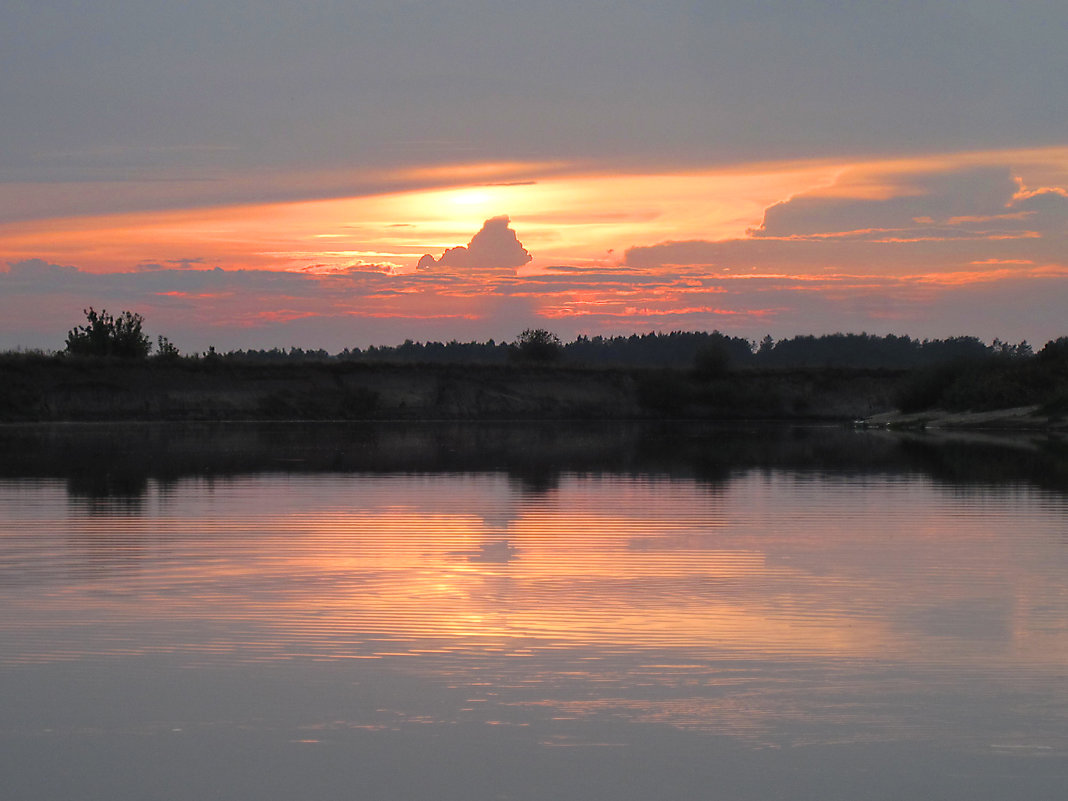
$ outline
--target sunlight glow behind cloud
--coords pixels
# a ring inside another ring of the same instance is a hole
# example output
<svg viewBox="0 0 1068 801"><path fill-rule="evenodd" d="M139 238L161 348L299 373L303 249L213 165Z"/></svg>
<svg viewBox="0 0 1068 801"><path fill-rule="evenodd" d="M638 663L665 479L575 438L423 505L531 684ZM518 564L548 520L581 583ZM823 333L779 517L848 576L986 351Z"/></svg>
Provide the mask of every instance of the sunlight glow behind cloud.
<svg viewBox="0 0 1068 801"><path fill-rule="evenodd" d="M35 339L0 342L5 345L54 345L85 305L134 308L186 348L204 347L205 336L223 347L303 344L336 348L417 338L507 338L528 325L550 323L562 334L717 328L748 337L850 329L938 336L966 333L1034 340L1059 335L1068 269L1068 149L1045 149L854 161L787 162L674 173L558 172L535 179L472 184L470 176L501 175L500 166L465 166L456 185L346 198L17 222L0 226L0 262L11 266L0 277L0 308L15 329Z"/></svg>

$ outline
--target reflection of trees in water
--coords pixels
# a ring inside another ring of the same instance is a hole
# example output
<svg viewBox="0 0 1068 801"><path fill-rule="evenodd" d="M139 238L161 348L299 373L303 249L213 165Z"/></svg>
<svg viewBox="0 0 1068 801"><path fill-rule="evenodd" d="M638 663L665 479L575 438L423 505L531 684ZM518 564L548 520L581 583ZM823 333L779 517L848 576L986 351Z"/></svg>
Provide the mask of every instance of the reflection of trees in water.
<svg viewBox="0 0 1068 801"><path fill-rule="evenodd" d="M148 475L140 471L92 471L74 473L67 478L67 492L72 501L78 501L91 513L97 512L112 514L141 514L144 496L148 493Z"/></svg>
<svg viewBox="0 0 1068 801"><path fill-rule="evenodd" d="M561 472L558 467L546 465L529 465L508 470L509 484L515 488L520 494L531 496L543 496L551 493L558 489Z"/></svg>
<svg viewBox="0 0 1068 801"><path fill-rule="evenodd" d="M74 511L92 517L108 519L143 517L149 479L143 470L119 463L107 468L101 464L100 469L79 471L67 477L68 502ZM69 560L68 571L73 578L94 579L138 568L145 553L146 546L144 534L101 529L69 535L66 539Z"/></svg>
<svg viewBox="0 0 1068 801"><path fill-rule="evenodd" d="M481 567L497 593L508 593L508 566L523 556L511 525L534 505L552 506L564 475L657 477L696 481L710 493L723 492L735 474L756 470L839 476L921 474L964 494L1012 482L1068 494L1068 442L1064 438L1032 434L1011 436L957 432L937 434L858 431L840 427L585 424L551 425L455 424L109 426L0 428L0 478L59 478L66 483L68 501L76 515L104 519L141 517L165 501L177 481L197 477L197 492L210 493L214 481L238 475L313 473L333 474L490 473L506 477L510 491L507 504L496 495L484 505L482 539L455 557ZM93 575L137 569L149 544L143 531L123 533L126 528L78 533L70 538L64 569ZM30 565L5 571L4 582L45 580Z"/></svg>
<svg viewBox="0 0 1068 801"><path fill-rule="evenodd" d="M1025 483L1056 492L1068 492L1068 441L1051 437L1020 437L1008 439L1003 436L956 432L933 435L902 435L899 446L914 465L924 473L941 482L962 486L1003 484L1007 482Z"/></svg>
<svg viewBox="0 0 1068 801"><path fill-rule="evenodd" d="M991 438L981 441L853 430L843 427L779 427L763 425L580 423L562 424L477 422L469 424L449 423L137 425L12 427L0 431L0 476L65 478L72 498L111 499L136 510L133 499L145 497L150 481L170 482L190 476L206 478L260 473L405 473L494 472L507 474L521 495L549 496L558 486L562 473L666 475L722 486L737 470L762 469L850 474L922 471L940 480L960 483L1016 480L1063 492L1068 485L1068 448L1063 440L1038 437Z"/></svg>

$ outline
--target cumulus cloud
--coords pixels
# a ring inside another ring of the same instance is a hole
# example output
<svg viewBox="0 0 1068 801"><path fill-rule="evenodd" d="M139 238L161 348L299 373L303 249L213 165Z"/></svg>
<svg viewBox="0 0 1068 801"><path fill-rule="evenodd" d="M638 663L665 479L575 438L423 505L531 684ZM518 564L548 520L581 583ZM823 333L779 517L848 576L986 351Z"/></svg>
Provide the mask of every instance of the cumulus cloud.
<svg viewBox="0 0 1068 801"><path fill-rule="evenodd" d="M437 260L430 254L425 254L419 261L417 266L418 270L426 270L436 267L450 267L462 270L495 270L517 268L528 263L532 257L523 247L515 232L510 226L510 219L503 215L486 220L479 232L474 235L467 246L459 246L447 249Z"/></svg>

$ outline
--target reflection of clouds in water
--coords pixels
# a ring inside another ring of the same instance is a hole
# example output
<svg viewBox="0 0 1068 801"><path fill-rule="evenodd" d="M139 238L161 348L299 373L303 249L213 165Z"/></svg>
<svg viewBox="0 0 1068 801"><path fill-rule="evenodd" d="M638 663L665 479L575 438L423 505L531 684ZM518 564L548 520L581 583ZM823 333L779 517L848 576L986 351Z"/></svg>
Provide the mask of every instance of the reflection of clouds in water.
<svg viewBox="0 0 1068 801"><path fill-rule="evenodd" d="M218 620L247 621L249 613L268 624L277 613L280 638L306 642L334 629L388 631L395 638L427 632L475 645L485 637L611 642L620 647L678 646L754 652L861 656L892 651L901 656L997 658L1010 646L1048 655L1057 648L1058 632L1041 628L1035 607L1063 578L1047 564L1021 563L1020 542L999 537L1009 509L1059 522L1056 510L1009 492L960 502L920 481L809 479L779 472L738 474L721 493L690 481L566 473L551 496L517 496L500 474L389 476L268 476L222 482L206 478L169 487L166 514L151 491L139 516L115 513L102 525L90 510L74 507L79 545L53 557L68 562L131 564L133 558L156 570L178 569L187 557L218 566L214 611ZM1036 601L1021 601L1008 617L1006 587L1030 582ZM999 567L999 582L976 580L993 555ZM164 542L174 561L159 560L155 548ZM270 602L257 607L250 588ZM324 656L336 646L323 639Z"/></svg>
<svg viewBox="0 0 1068 801"><path fill-rule="evenodd" d="M253 582L274 605L249 608L266 622L274 611L291 604L298 618L283 617L288 637L306 636L298 622L317 609L318 631L354 622L403 636L424 630L450 635L450 620L467 620L458 636L538 636L570 643L592 636L619 644L677 644L804 654L971 653L981 659L993 640L1007 648L1014 630L1038 618L1024 616L1063 578L1047 564L1023 560L1019 541L997 536L1016 513L1058 521L1056 502L1045 508L1010 492L969 498L966 505L925 483L828 478L749 472L713 494L692 481L565 473L551 496L518 496L500 474L389 476L269 476L226 481L198 480L168 487L165 514L151 488L140 515L113 508L104 525L96 521L114 498L91 509L70 503L81 545L126 563L132 555L167 571L180 563L155 562L153 548L165 542L170 554L220 565L216 612L242 620ZM1032 585L1036 601L1020 601L1009 619L1007 588L1023 582ZM1025 645L1036 652L1057 640L1056 632L1035 629ZM992 556L999 566L999 582L976 580ZM505 608L495 602L506 590L494 582L503 576L511 580ZM101 561L67 552L67 561ZM143 556L131 546L151 546Z"/></svg>
<svg viewBox="0 0 1068 801"><path fill-rule="evenodd" d="M716 492L688 477L568 470L550 493L530 494L501 472L392 474L281 473L196 478L149 485L138 514L124 513L124 497L68 496L65 476L45 482L0 482L0 648L10 721L33 720L17 747L39 750L37 764L54 764L54 735L42 736L41 713L74 719L65 733L84 765L128 766L130 737L169 737L182 757L219 743L220 759L249 754L241 775L263 766L262 736L290 743L289 756L330 748L351 755L324 772L344 786L397 788L398 766L427 778L428 787L404 787L388 797L481 798L487 785L440 787L449 777L498 771L510 797L626 799L728 797L844 798L906 780L915 798L1061 798L1068 741L1063 675L1068 657L1064 496L1017 484L962 495L912 473L830 475L820 472L737 470ZM608 756L598 776L622 776L613 792L581 782ZM580 781L561 795L560 765L569 758ZM277 774L294 775L284 757L270 763ZM131 687L150 704L128 704ZM115 732L115 748L100 747Z"/></svg>
<svg viewBox="0 0 1068 801"><path fill-rule="evenodd" d="M477 550L452 551L449 555L455 557L466 558L468 562L475 563L500 564L506 564L517 558L519 553L518 549L511 545L507 539L488 539L478 544Z"/></svg>
<svg viewBox="0 0 1068 801"><path fill-rule="evenodd" d="M469 561L474 562L497 563L505 564L509 562L518 555L518 550L512 546L507 540L492 540L481 543L478 552L469 556Z"/></svg>
<svg viewBox="0 0 1068 801"><path fill-rule="evenodd" d="M1063 529L1064 499L1017 488L961 499L925 480L869 477L863 479L740 471L718 494L691 480L564 473L554 493L532 497L516 493L501 474L350 476L265 476L177 482L163 508L151 484L142 515L101 518L62 502L64 483L20 488L14 503L0 482L0 503L34 520L53 583L12 588L0 598L16 626L3 632L0 665L111 657L122 667L143 659L189 668L192 677L246 671L257 705L266 692L256 678L291 671L293 688L283 687L295 721L290 743L341 742L387 734L406 746L424 731L440 743L492 728L494 739L522 735L524 751L582 749L582 758L620 743L637 748L674 738L694 738L703 755L727 742L760 754L854 753L863 746L937 743L944 752L1022 757L1038 753L1068 754L1063 698L1065 549L1047 535ZM95 536L138 569L90 572L91 555L73 551L74 538ZM0 537L0 565L31 540ZM327 673L338 677L337 691L321 693ZM998 605L1009 596L1018 599L1009 616Z"/></svg>
<svg viewBox="0 0 1068 801"><path fill-rule="evenodd" d="M488 533L498 533L505 536L512 527L514 523L522 517L522 511L512 503L508 503L505 507L496 507L486 510L480 510L477 514L481 517L484 529Z"/></svg>

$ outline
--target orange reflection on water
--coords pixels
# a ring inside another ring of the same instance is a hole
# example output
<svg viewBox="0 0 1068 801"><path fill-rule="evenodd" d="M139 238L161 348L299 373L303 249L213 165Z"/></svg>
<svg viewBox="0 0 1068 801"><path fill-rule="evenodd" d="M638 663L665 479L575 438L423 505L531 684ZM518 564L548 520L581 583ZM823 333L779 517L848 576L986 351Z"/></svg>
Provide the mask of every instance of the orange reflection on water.
<svg viewBox="0 0 1068 801"><path fill-rule="evenodd" d="M1051 666L1068 662L1068 603L1063 586L1063 548L1046 535L1057 527L1057 514L1036 514L1028 498L1008 493L959 499L917 482L848 482L751 473L712 488L695 483L571 476L541 494L522 494L493 476L310 477L307 482L264 478L206 487L192 482L154 498L136 514L33 518L0 527L6 548L25 538L27 560L40 559L47 582L5 597L10 610L0 625L13 638L6 657L17 662L172 650L242 659L422 657L471 651L505 654L560 649L591 653L677 651L699 659L723 653L741 656L983 663L1011 658ZM1005 535L1032 524L1026 535Z"/></svg>

